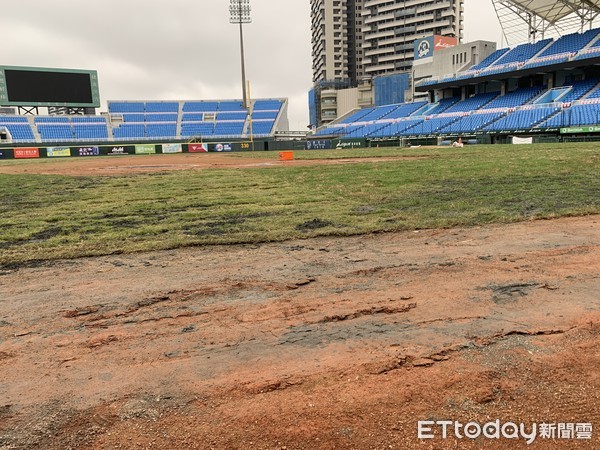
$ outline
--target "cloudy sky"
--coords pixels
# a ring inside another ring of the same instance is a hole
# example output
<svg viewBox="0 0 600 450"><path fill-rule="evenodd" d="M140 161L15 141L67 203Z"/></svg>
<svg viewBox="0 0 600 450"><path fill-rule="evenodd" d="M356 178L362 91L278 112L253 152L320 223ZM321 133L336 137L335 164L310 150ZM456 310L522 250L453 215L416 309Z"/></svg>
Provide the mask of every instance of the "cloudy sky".
<svg viewBox="0 0 600 450"><path fill-rule="evenodd" d="M229 23L229 0L171 0L167 2L153 2L146 0L106 0L93 2L77 0L42 0L22 1L12 0L3 8L0 20L2 34L1 65L93 69L98 71L103 111L107 100L159 100L190 99L195 100L241 98L241 84L238 29ZM251 81L251 97L289 97L290 129L303 130L308 122L307 93L311 86L311 64L309 0L251 0L253 23L245 27L247 78ZM465 0L465 41L483 39L500 42L501 32L490 0Z"/></svg>

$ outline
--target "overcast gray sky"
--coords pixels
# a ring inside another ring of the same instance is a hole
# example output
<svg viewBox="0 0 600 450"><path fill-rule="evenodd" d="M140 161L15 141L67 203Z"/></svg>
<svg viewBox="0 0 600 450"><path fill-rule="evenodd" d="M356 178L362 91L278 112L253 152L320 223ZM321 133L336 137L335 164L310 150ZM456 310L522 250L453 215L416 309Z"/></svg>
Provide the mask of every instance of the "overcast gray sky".
<svg viewBox="0 0 600 450"><path fill-rule="evenodd" d="M18 1L7 2L0 15L0 28L2 32L1 65L94 69L98 71L103 111L107 100L159 100L188 99L197 100L241 98L239 43L237 28L229 23L229 0L171 0L167 2L153 2L146 0L105 0L96 2L76 0L46 0ZM247 77L251 82L251 94L253 98L276 97L289 97L290 128L303 131L308 123L307 91L311 88L311 64L309 0L251 0L253 24L245 26ZM483 39L500 42L500 29L490 0L465 0L465 41Z"/></svg>

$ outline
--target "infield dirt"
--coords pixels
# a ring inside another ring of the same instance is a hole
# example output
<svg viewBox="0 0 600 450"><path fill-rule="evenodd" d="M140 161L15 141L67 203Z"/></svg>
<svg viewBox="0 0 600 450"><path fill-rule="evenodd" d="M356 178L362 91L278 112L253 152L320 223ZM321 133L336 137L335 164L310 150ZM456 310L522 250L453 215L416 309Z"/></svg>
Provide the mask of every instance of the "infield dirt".
<svg viewBox="0 0 600 450"><path fill-rule="evenodd" d="M600 447L600 216L471 228L382 234L347 238L321 238L252 246L223 246L46 262L33 267L0 271L0 448L5 449L167 449L526 449L525 441L417 440L418 420L503 421L595 424L593 440L537 440L532 449L591 449Z"/></svg>

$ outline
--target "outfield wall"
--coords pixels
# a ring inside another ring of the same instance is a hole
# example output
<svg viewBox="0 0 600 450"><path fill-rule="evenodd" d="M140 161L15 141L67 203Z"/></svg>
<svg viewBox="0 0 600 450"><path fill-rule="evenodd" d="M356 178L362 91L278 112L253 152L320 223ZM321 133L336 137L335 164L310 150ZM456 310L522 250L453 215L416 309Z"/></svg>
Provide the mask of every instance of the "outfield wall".
<svg viewBox="0 0 600 450"><path fill-rule="evenodd" d="M262 140L251 142L246 141L238 142L229 141L200 143L133 143L107 145L106 143L95 145L75 145L71 144L34 146L35 145L9 146L0 148L0 159L24 159L47 158L110 156L164 154L191 153L218 153L241 152L275 150L298 150L305 149L305 141L287 141Z"/></svg>

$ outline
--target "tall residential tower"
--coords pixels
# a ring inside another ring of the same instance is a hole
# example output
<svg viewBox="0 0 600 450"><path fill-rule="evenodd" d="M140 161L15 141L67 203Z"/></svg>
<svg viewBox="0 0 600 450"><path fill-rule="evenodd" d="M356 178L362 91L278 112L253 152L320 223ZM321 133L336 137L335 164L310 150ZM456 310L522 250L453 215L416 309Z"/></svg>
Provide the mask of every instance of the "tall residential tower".
<svg viewBox="0 0 600 450"><path fill-rule="evenodd" d="M462 39L463 25L463 0L311 0L312 55L313 59L313 89L311 93L311 125L319 126L336 118L339 112L334 100L337 91L341 89L356 88L361 85L361 81L378 76L411 71L414 54L414 41L434 34Z"/></svg>

